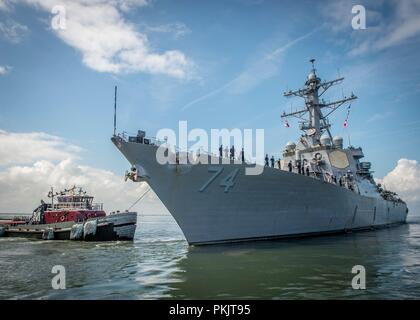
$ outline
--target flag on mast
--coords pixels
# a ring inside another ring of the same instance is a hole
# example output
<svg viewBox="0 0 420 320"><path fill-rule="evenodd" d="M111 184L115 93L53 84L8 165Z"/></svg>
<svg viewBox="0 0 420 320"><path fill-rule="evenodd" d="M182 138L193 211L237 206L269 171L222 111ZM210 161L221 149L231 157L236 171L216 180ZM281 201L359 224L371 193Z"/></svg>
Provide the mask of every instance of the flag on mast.
<svg viewBox="0 0 420 320"><path fill-rule="evenodd" d="M347 124L350 112L351 104L350 104L347 109L347 112L346 117L344 122L344 126L346 129L347 125Z"/></svg>

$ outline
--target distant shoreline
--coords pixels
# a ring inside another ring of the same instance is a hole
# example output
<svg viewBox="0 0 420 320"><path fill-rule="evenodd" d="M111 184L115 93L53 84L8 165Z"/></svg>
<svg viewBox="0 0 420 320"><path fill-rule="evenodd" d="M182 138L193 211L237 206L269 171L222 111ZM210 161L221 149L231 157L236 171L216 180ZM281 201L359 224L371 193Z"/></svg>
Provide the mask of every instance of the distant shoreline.
<svg viewBox="0 0 420 320"><path fill-rule="evenodd" d="M30 217L33 215L30 213L0 213L0 220L8 220L12 219L16 217Z"/></svg>

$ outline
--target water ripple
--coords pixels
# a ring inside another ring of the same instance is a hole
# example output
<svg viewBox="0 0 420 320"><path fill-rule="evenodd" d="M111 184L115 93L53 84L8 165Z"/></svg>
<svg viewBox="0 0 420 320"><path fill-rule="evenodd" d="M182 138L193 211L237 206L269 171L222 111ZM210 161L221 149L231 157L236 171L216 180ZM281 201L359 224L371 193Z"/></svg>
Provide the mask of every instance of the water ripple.
<svg viewBox="0 0 420 320"><path fill-rule="evenodd" d="M155 221L150 218L138 227L134 242L91 243L60 241L34 241L22 239L0 238L0 299L169 299L173 298L188 299L229 299L233 298L248 299L415 299L420 297L420 220L414 219L404 226L371 232L354 233L347 235L279 241L270 241L198 247L189 247L172 219ZM58 264L65 266L67 290L52 290L51 285L51 267ZM351 270L354 265L362 265L366 268L367 290L353 290L351 286L352 275Z"/></svg>

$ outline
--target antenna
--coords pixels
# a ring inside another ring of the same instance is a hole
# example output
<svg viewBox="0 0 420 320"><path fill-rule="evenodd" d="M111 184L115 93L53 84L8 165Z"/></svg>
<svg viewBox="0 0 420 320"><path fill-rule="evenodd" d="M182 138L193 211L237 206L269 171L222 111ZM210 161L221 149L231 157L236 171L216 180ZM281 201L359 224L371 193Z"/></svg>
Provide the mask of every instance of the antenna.
<svg viewBox="0 0 420 320"><path fill-rule="evenodd" d="M53 211L54 208L54 190L52 186L51 188L51 192L50 190L51 194L51 207Z"/></svg>
<svg viewBox="0 0 420 320"><path fill-rule="evenodd" d="M114 137L116 134L116 118L117 102L117 86L115 86L114 101Z"/></svg>
<svg viewBox="0 0 420 320"><path fill-rule="evenodd" d="M342 82L344 78L343 77L328 81L323 81L315 75L315 59L310 59L309 61L312 65L312 73L309 74L304 87L296 90L290 90L284 93L284 97L298 97L303 98L305 102L305 106L290 112L291 113L283 113L281 118L295 117L300 119L304 118L304 122L300 129L306 131L309 129L315 129L315 133L312 139L317 140L326 129L329 133L330 125L324 121L342 105L358 98L353 95L349 97L343 96L340 100L325 102L324 99L320 100L320 98L329 88ZM322 114L322 110L327 110L326 114Z"/></svg>
<svg viewBox="0 0 420 320"><path fill-rule="evenodd" d="M316 69L315 68L314 62L317 61L313 58L308 61L312 64L312 70L315 72Z"/></svg>

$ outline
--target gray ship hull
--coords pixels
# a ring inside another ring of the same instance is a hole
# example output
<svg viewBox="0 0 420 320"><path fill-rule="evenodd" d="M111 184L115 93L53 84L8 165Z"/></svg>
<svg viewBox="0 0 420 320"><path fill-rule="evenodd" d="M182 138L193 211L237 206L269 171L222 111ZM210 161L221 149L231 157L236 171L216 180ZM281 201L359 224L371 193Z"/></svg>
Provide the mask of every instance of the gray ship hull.
<svg viewBox="0 0 420 320"><path fill-rule="evenodd" d="M385 200L380 197L369 197L360 195L345 188L309 177L272 168L265 168L261 175L245 175L245 164L218 164L178 165L161 165L157 163L155 154L158 146L128 142L118 136L111 139L130 163L145 170L149 177L146 181L154 191L180 226L189 244L204 244L316 235L344 232L353 230L372 229L405 223L408 211L405 203ZM221 181L237 169L237 173L228 188ZM216 172L220 173L214 180L210 181Z"/></svg>

